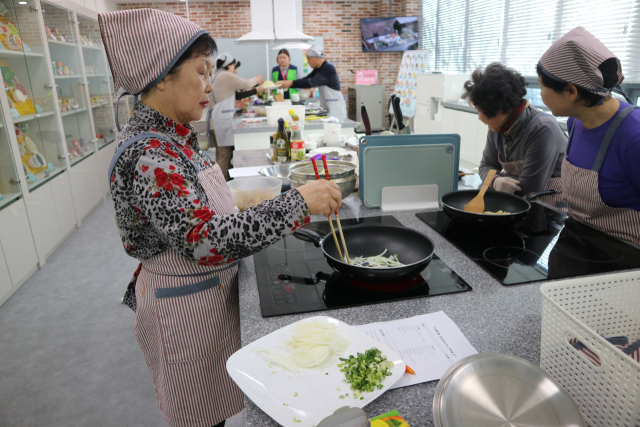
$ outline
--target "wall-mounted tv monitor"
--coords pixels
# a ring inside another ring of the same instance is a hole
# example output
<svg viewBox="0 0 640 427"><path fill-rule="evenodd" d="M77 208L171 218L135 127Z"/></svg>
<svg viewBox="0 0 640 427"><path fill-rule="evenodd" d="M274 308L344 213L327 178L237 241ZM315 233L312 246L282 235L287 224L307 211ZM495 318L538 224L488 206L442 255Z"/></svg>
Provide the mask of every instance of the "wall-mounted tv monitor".
<svg viewBox="0 0 640 427"><path fill-rule="evenodd" d="M418 16L409 16L407 17L397 17L371 18L361 19L361 31L363 52L393 52L409 50L417 50L419 37L418 28Z"/></svg>

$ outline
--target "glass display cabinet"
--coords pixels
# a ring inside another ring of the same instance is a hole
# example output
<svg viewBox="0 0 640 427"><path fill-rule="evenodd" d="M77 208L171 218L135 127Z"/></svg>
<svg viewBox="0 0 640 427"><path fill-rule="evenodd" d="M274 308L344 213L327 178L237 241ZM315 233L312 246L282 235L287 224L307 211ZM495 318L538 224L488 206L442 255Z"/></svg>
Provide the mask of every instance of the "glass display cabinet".
<svg viewBox="0 0 640 427"><path fill-rule="evenodd" d="M51 62L50 67L55 70L54 75L58 100L58 106L61 112L63 128L67 151L71 167L92 154L95 150L91 118L92 107L88 103L87 88L88 84L84 79L83 61L81 55L81 45L78 40L75 25L74 13L68 10L44 1L41 4Z"/></svg>
<svg viewBox="0 0 640 427"><path fill-rule="evenodd" d="M34 0L23 1L1 0L0 5L0 69L4 83L8 104L10 123L5 123L7 130L15 132L18 142L19 155L22 164L18 167L19 173L26 181L29 191L35 190L39 186L66 170L65 154L60 140L61 136L56 118L52 85L47 68L51 66L47 62L37 14L37 6Z"/></svg>
<svg viewBox="0 0 640 427"><path fill-rule="evenodd" d="M116 137L113 108L111 101L112 85L110 73L105 51L102 42L98 24L96 20L77 14L80 39L86 74L93 119L98 149L103 148L115 141Z"/></svg>
<svg viewBox="0 0 640 427"><path fill-rule="evenodd" d="M8 132L8 128L5 123L4 118L4 109L0 104L0 195L0 209L18 199L22 194L20 183L20 175L16 167L16 163ZM22 169L22 163L20 169Z"/></svg>

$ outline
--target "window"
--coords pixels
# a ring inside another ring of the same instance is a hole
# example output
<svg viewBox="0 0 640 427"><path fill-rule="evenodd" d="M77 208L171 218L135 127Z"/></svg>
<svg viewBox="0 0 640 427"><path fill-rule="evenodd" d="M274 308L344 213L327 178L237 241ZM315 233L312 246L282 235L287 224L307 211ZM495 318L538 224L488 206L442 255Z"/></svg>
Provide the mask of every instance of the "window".
<svg viewBox="0 0 640 427"><path fill-rule="evenodd" d="M525 75L536 75L535 68L539 59L549 46L564 34L577 26L583 26L598 38L620 58L627 81L640 81L640 0L538 0L534 2L529 0L423 0L421 7L421 49L431 49L434 69L454 73L469 73L479 66L485 66L492 62L499 61L518 70Z"/></svg>

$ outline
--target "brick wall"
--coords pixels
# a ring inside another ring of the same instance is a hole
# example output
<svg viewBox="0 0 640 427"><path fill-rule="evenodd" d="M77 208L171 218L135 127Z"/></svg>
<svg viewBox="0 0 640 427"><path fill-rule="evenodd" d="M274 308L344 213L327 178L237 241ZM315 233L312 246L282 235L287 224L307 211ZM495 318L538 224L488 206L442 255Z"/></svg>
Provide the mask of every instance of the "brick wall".
<svg viewBox="0 0 640 427"><path fill-rule="evenodd" d="M389 0L303 0L303 32L312 36L324 36L325 56L336 66L342 85L342 91L346 96L346 87L355 83L355 75L349 70L368 69L378 69L379 84L385 85L387 100L393 91L403 52L372 53L363 53L361 45L360 19L389 15ZM242 36L251 30L250 13L250 5L248 0L237 1L189 2L189 18L200 25L214 37L235 38ZM169 3L131 3L118 5L120 10L144 7L154 8L174 13L180 16L186 17L186 4L181 2ZM420 0L392 0L391 15L400 16L412 16L419 15Z"/></svg>

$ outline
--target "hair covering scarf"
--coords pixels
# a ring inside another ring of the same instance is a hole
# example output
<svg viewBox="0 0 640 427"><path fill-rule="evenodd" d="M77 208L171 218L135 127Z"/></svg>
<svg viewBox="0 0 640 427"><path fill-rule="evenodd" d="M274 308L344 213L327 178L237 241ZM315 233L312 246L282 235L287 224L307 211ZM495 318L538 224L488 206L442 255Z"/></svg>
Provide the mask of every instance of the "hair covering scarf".
<svg viewBox="0 0 640 427"><path fill-rule="evenodd" d="M324 58L324 53L322 48L318 45L312 45L307 51L306 56L309 57L317 57Z"/></svg>
<svg viewBox="0 0 640 427"><path fill-rule="evenodd" d="M219 60L223 60L223 64L217 69L223 69L230 65L234 60L234 57L230 54L227 52L223 52L225 53L222 53L216 57L215 61L216 65Z"/></svg>
<svg viewBox="0 0 640 427"><path fill-rule="evenodd" d="M198 37L208 33L195 23L173 14L158 10L146 8L105 13L98 14L100 31L114 80L114 91L118 91L121 87L130 94L138 94L146 88L157 85L173 67L177 61Z"/></svg>
<svg viewBox="0 0 640 427"><path fill-rule="evenodd" d="M538 64L544 73L554 80L575 85L597 95L608 96L614 87L604 87L604 78L599 66L608 59L614 59L617 66L617 84L621 84L624 79L619 59L598 39L582 27L577 27L564 35L550 46L541 58Z"/></svg>

